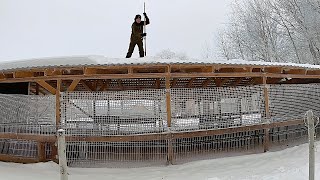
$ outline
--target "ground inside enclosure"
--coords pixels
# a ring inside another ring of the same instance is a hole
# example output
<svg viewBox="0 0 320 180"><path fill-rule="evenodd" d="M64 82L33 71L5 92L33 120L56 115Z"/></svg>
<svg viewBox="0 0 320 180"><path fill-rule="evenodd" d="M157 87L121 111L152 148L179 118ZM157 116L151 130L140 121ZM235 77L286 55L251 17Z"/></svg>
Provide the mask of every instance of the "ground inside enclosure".
<svg viewBox="0 0 320 180"><path fill-rule="evenodd" d="M144 180L228 180L301 180L308 179L308 144L303 144L280 151L242 156L223 158L211 160L198 161L181 165L141 168L130 169L100 168L69 168L69 180L125 180L127 179ZM0 179L13 180L55 180L59 179L59 169L58 165L52 162L47 163L29 164L20 164L0 162ZM316 142L316 179L320 179L320 153L318 150L320 147L320 142Z"/></svg>

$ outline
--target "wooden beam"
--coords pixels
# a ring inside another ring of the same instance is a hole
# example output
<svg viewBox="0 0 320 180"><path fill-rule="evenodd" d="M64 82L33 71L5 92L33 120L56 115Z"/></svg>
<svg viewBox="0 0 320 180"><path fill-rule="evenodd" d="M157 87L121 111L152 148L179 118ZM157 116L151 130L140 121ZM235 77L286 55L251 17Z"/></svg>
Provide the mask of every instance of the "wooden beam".
<svg viewBox="0 0 320 180"><path fill-rule="evenodd" d="M188 83L187 86L188 88L192 88L193 82L197 79L195 78L191 78Z"/></svg>
<svg viewBox="0 0 320 180"><path fill-rule="evenodd" d="M124 87L121 80L119 79L117 79L117 80L120 90L124 90Z"/></svg>
<svg viewBox="0 0 320 180"><path fill-rule="evenodd" d="M166 95L166 99L167 117L167 125L170 129L171 125L171 95L170 88L171 90L170 83L171 79L169 75L168 77L165 78ZM173 149L172 138L172 134L169 134L167 138L168 138L168 151L167 158L168 164L173 164Z"/></svg>
<svg viewBox="0 0 320 180"><path fill-rule="evenodd" d="M102 85L101 86L98 90L99 91L105 91L105 90L108 86L108 85L110 82L109 78L108 80L102 81Z"/></svg>
<svg viewBox="0 0 320 180"><path fill-rule="evenodd" d="M296 119L298 120L293 120L278 122L266 124L260 124L237 127L233 127L220 129L214 129L202 130L186 132L172 132L173 136L173 139L184 138L188 138L199 137L217 135L221 135L234 133L250 131L266 129L269 129L277 127L293 126L296 125L304 124L304 121L301 119Z"/></svg>
<svg viewBox="0 0 320 180"><path fill-rule="evenodd" d="M23 140L27 140L41 142L55 142L56 140L56 136L54 135L46 135L32 134L8 133L0 133L0 139L8 139Z"/></svg>
<svg viewBox="0 0 320 180"><path fill-rule="evenodd" d="M47 90L52 94L56 94L56 89L52 87L52 86L43 80L38 80L40 81L36 81L37 83L45 89Z"/></svg>
<svg viewBox="0 0 320 180"><path fill-rule="evenodd" d="M238 78L235 82L233 82L231 86L236 86L244 80L242 79L246 79L243 77L242 78Z"/></svg>
<svg viewBox="0 0 320 180"><path fill-rule="evenodd" d="M167 121L168 127L171 127L171 101L170 86L170 77L166 77L165 79L166 91L166 100L167 116Z"/></svg>
<svg viewBox="0 0 320 180"><path fill-rule="evenodd" d="M76 87L80 81L80 79L77 79L73 80L71 84L68 88L67 91L69 92L74 91Z"/></svg>
<svg viewBox="0 0 320 180"><path fill-rule="evenodd" d="M14 78L18 78L33 77L34 75L35 74L31 71L18 71L14 72Z"/></svg>
<svg viewBox="0 0 320 180"><path fill-rule="evenodd" d="M44 145L47 145L43 142L39 142L37 143L38 151L38 158L39 162L43 162L46 161L46 146Z"/></svg>
<svg viewBox="0 0 320 180"><path fill-rule="evenodd" d="M59 127L60 129L61 117L61 113L60 98L61 84L61 80L57 80L56 98L56 127L57 131Z"/></svg>
<svg viewBox="0 0 320 180"><path fill-rule="evenodd" d="M33 163L37 163L40 161L36 158L22 157L11 155L4 154L0 154L0 161L4 162L8 162L23 163L28 164Z"/></svg>
<svg viewBox="0 0 320 180"><path fill-rule="evenodd" d="M207 78L207 80L206 80L202 83L202 87L205 88L206 87L212 82L213 78Z"/></svg>
<svg viewBox="0 0 320 180"><path fill-rule="evenodd" d="M35 91L36 95L39 95L39 85L40 84L36 83L36 89L35 87L36 93Z"/></svg>
<svg viewBox="0 0 320 180"><path fill-rule="evenodd" d="M218 87L222 87L228 80L229 82L229 78L225 78L223 79L219 78L215 78L214 81L215 81L215 85Z"/></svg>
<svg viewBox="0 0 320 180"><path fill-rule="evenodd" d="M178 79L176 78L174 78L171 85L171 88L174 88L176 86Z"/></svg>
<svg viewBox="0 0 320 180"><path fill-rule="evenodd" d="M267 81L267 77L263 77L264 90L265 106L266 117L267 123L271 123L268 121L270 121L270 117L269 104L269 97ZM264 152L267 152L269 149L269 133L270 129L269 128L265 128L264 131L265 131L264 138Z"/></svg>
<svg viewBox="0 0 320 180"><path fill-rule="evenodd" d="M87 91L92 91L90 92L94 91L92 85L91 86L90 82L87 82L83 80L80 81L80 82Z"/></svg>
<svg viewBox="0 0 320 180"><path fill-rule="evenodd" d="M160 79L158 77L155 82L155 87L156 89L160 89L161 83Z"/></svg>

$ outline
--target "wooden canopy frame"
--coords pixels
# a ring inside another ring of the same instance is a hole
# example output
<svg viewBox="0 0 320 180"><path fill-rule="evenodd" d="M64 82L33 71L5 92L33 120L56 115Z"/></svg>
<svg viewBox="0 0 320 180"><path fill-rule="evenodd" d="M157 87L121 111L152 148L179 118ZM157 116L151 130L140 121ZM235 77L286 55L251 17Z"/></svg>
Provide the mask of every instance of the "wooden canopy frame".
<svg viewBox="0 0 320 180"><path fill-rule="evenodd" d="M320 69L316 69L288 66L237 65L200 64L146 64L143 65L87 66L38 68L13 70L0 72L0 83L30 82L30 92L33 94L56 94L56 123L58 129L60 122L60 92L83 91L115 91L148 89L166 89L167 113L167 122L169 128L171 125L171 100L170 88L197 88L218 87L235 86L264 85L265 103L266 118L270 118L269 109L268 84L292 84L315 83L320 82ZM294 120L272 124L265 122L264 124L233 128L208 130L201 130L190 132L163 133L148 135L139 135L104 137L66 137L70 141L90 141L94 142L117 141L154 140L161 138L168 140L168 160L171 164L173 157L172 140L181 137L194 137L262 129L264 130L264 151L268 151L269 147L269 129L275 127L279 127L302 124L303 120ZM43 143L54 143L57 137L51 136L17 135L2 133L1 138L36 140L39 144L39 161L44 161ZM34 160L18 160L0 156L2 160L18 162L34 162ZM136 81L138 85L133 85L129 83L132 81Z"/></svg>

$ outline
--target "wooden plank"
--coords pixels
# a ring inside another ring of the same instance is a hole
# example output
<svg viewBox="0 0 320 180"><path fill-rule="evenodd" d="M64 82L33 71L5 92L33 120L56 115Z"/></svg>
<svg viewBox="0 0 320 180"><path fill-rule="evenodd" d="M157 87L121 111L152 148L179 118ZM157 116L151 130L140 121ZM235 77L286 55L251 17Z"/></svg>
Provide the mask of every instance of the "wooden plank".
<svg viewBox="0 0 320 180"><path fill-rule="evenodd" d="M212 82L213 78L207 78L207 80L206 80L202 83L202 87L205 88L206 87Z"/></svg>
<svg viewBox="0 0 320 180"><path fill-rule="evenodd" d="M174 78L171 85L171 88L174 88L176 86L178 79L176 78Z"/></svg>
<svg viewBox="0 0 320 180"><path fill-rule="evenodd" d="M8 162L23 163L29 164L32 163L37 163L40 161L36 158L23 157L17 156L2 154L0 154L0 161L4 162Z"/></svg>
<svg viewBox="0 0 320 180"><path fill-rule="evenodd" d="M245 77L240 77L242 78L239 78L234 82L230 85L232 86L236 86L242 82L244 78Z"/></svg>
<svg viewBox="0 0 320 180"><path fill-rule="evenodd" d="M219 78L215 78L214 81L215 81L215 85L218 87L222 87L225 83L229 81L229 78L225 78L223 79Z"/></svg>
<svg viewBox="0 0 320 180"><path fill-rule="evenodd" d="M267 82L267 77L263 77L264 91L265 104L265 108L267 123L268 123L270 119L269 102L269 96ZM269 128L265 128L264 131L264 142L263 140L264 148L264 152L270 151L269 150L269 133L270 129Z"/></svg>
<svg viewBox="0 0 320 180"><path fill-rule="evenodd" d="M164 140L168 140L171 138L172 140L182 138L189 138L209 136L218 135L228 134L241 132L258 130L275 128L276 127L280 127L297 125L304 124L304 120L291 120L287 121L272 123L260 124L238 127L227 128L221 129L214 129L202 130L183 132L168 132L152 134L144 134L124 136L120 135L116 136L67 136L66 139L68 141L76 141L97 142L120 142L141 141Z"/></svg>
<svg viewBox="0 0 320 180"><path fill-rule="evenodd" d="M95 142L127 142L144 141L163 140L167 140L169 134L167 133L161 133L157 134L146 134L136 135L122 136L123 135L116 136L118 135L112 136L66 136L66 141L76 141Z"/></svg>
<svg viewBox="0 0 320 180"><path fill-rule="evenodd" d="M180 132L176 133L176 132L173 133L173 137L174 139L183 138L188 138L199 137L216 135L220 135L234 133L249 131L260 130L268 128L269 129L276 127L280 127L296 125L304 124L304 121L302 120L291 120L289 121L279 122L267 124L260 124L247 126L228 128L220 129L202 130L187 132Z"/></svg>
<svg viewBox="0 0 320 180"><path fill-rule="evenodd" d="M187 86L187 88L192 88L193 82L197 79L195 78L191 78L188 83Z"/></svg>
<svg viewBox="0 0 320 180"><path fill-rule="evenodd" d="M61 80L57 80L56 98L56 129L60 128L61 117L60 98L61 84Z"/></svg>
<svg viewBox="0 0 320 180"><path fill-rule="evenodd" d="M14 78L18 78L33 77L34 75L34 73L30 71L18 71L14 72Z"/></svg>
<svg viewBox="0 0 320 180"><path fill-rule="evenodd" d="M158 77L155 82L155 87L156 89L160 89L161 83L160 79Z"/></svg>
<svg viewBox="0 0 320 180"><path fill-rule="evenodd" d="M55 142L56 138L55 135L44 135L28 134L11 133L0 133L0 139L9 139L26 140L30 140L40 142Z"/></svg>
<svg viewBox="0 0 320 180"><path fill-rule="evenodd" d="M48 91L52 94L56 94L56 89L54 88L49 84L43 80L38 80L40 81L36 81L39 85Z"/></svg>
<svg viewBox="0 0 320 180"><path fill-rule="evenodd" d="M37 143L38 151L38 158L39 162L42 162L46 161L46 154L45 143L41 142L39 142Z"/></svg>
<svg viewBox="0 0 320 180"><path fill-rule="evenodd" d="M169 164L173 165L174 164L173 160L174 162L174 158L173 143L173 137L171 133L169 136L168 134L168 147L167 162L168 160L167 164Z"/></svg>
<svg viewBox="0 0 320 180"><path fill-rule="evenodd" d="M170 86L170 77L166 77L165 79L166 87L166 100L167 116L167 121L168 127L171 127L171 101Z"/></svg>
<svg viewBox="0 0 320 180"><path fill-rule="evenodd" d="M117 80L119 87L120 90L124 90L124 87L121 80L119 79L117 79Z"/></svg>
<svg viewBox="0 0 320 180"><path fill-rule="evenodd" d="M67 91L69 92L74 91L76 87L80 81L80 79L77 79L73 80L71 84L68 88Z"/></svg>
<svg viewBox="0 0 320 180"><path fill-rule="evenodd" d="M95 90L94 89L91 84L90 82L87 82L83 80L80 81L80 82L86 90L91 92Z"/></svg>
<svg viewBox="0 0 320 180"><path fill-rule="evenodd" d="M284 68L284 73L289 74L295 74L306 75L307 74L307 70L303 68L304 69L300 68L293 68L295 69L289 68Z"/></svg>
<svg viewBox="0 0 320 180"><path fill-rule="evenodd" d="M263 70L265 73L276 73L281 74L283 71L283 67L264 67Z"/></svg>
<svg viewBox="0 0 320 180"><path fill-rule="evenodd" d="M62 70L60 69L52 68L54 69L49 68L51 69L45 69L44 71L44 75L47 76L53 76L62 75Z"/></svg>

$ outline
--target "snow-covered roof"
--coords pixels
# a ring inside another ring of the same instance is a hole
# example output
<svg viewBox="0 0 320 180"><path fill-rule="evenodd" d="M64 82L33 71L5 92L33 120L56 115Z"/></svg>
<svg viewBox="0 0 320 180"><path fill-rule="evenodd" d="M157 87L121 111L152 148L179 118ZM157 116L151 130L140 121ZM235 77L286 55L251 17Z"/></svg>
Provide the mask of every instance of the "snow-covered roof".
<svg viewBox="0 0 320 180"><path fill-rule="evenodd" d="M127 59L125 58L108 58L103 56L92 55L88 56L78 56L60 57L44 58L40 58L21 60L0 62L0 71L4 71L22 69L38 68L55 67L66 67L89 66L100 65L104 66L133 65L158 64L206 64L229 65L235 65L270 66L299 68L316 69L320 69L320 65L319 65L288 63L265 62L261 61L247 61L238 59L232 60L226 60L204 59L187 59L183 60L179 59L163 59L156 57L134 58Z"/></svg>

